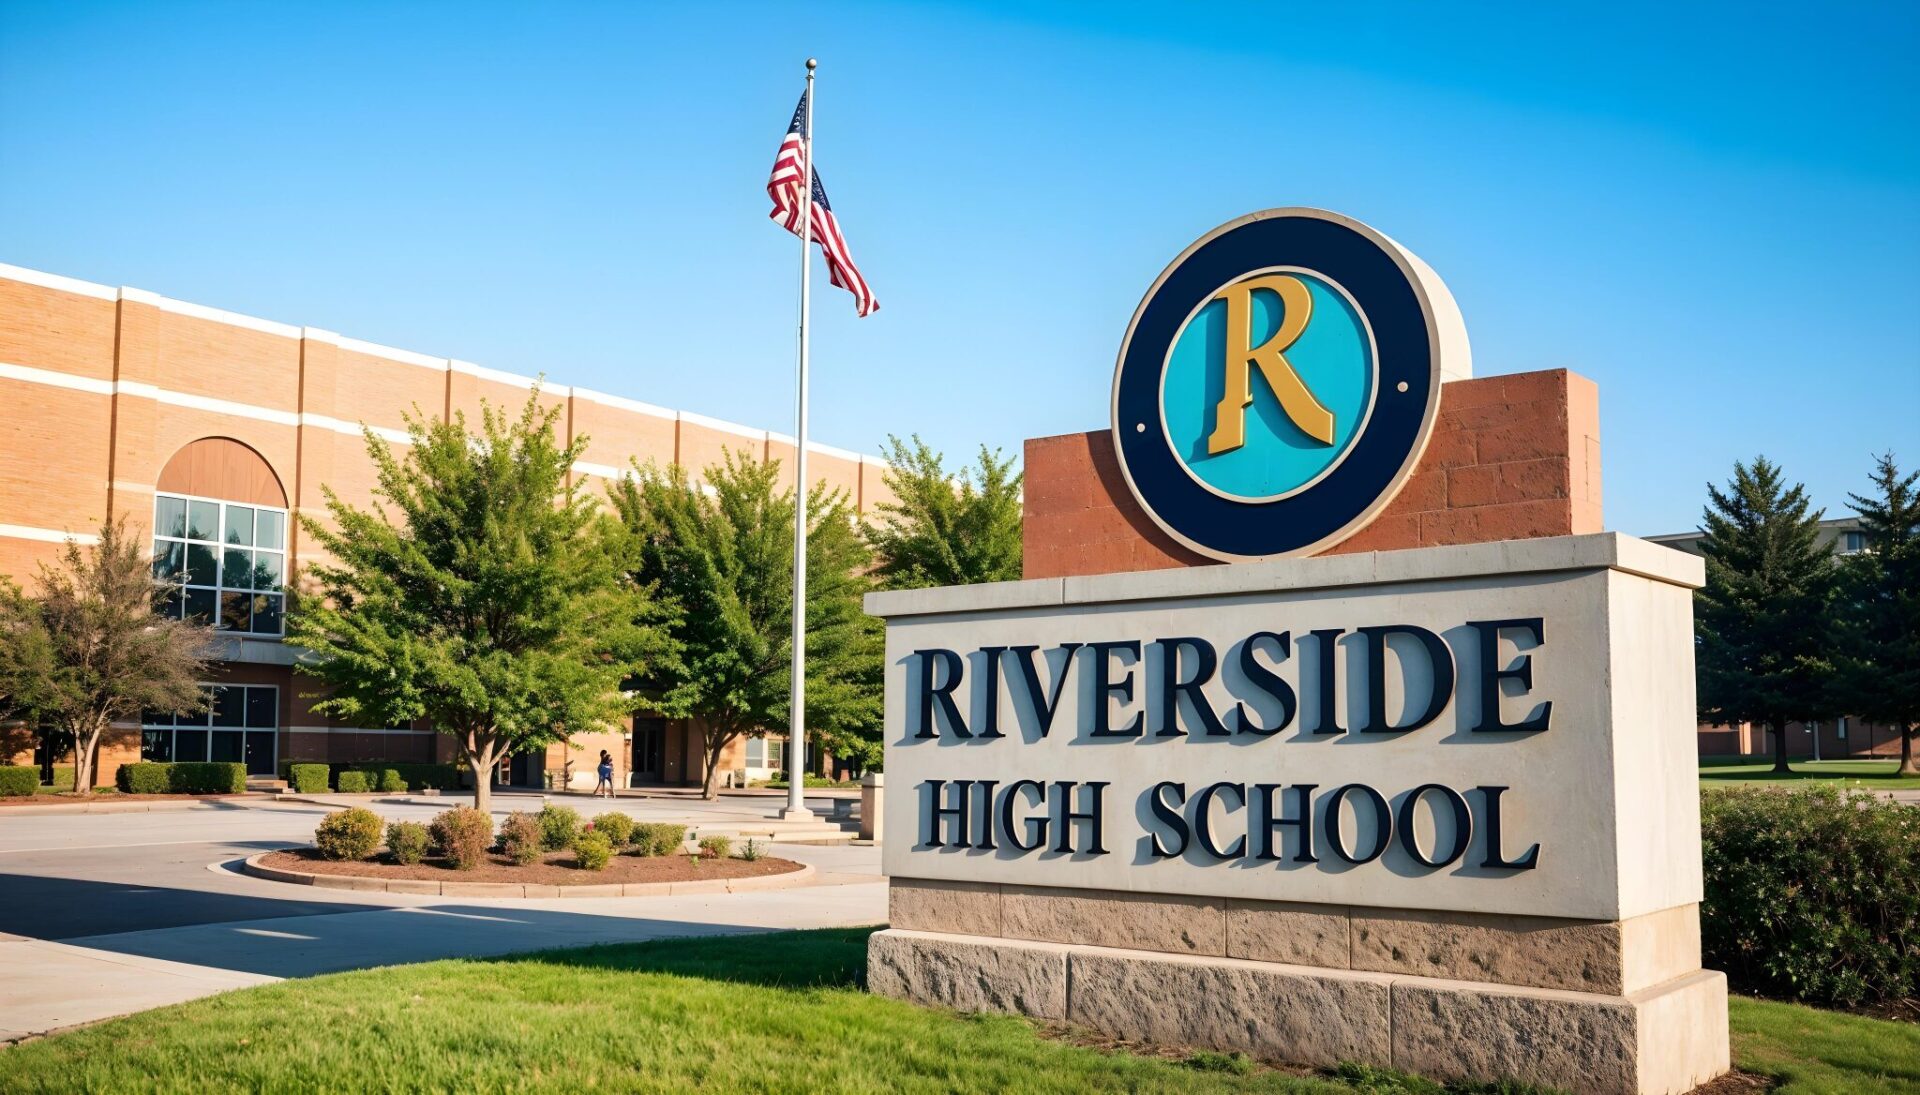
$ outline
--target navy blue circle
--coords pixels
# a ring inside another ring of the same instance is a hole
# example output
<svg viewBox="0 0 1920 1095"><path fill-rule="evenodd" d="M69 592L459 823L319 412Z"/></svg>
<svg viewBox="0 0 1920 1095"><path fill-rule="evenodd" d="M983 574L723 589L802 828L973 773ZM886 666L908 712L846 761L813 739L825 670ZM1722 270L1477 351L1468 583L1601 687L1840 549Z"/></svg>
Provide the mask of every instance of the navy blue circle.
<svg viewBox="0 0 1920 1095"><path fill-rule="evenodd" d="M1243 558L1280 555L1314 545L1339 533L1391 489L1414 448L1420 445L1430 402L1438 397L1435 356L1426 310L1408 275L1380 244L1345 224L1308 216L1278 215L1246 222L1213 237L1178 263L1139 309L1116 373L1113 430L1118 456L1139 502L1172 532L1211 553ZM1345 458L1317 483L1287 498L1261 502L1236 501L1206 490L1183 469L1165 437L1159 405L1162 372L1170 349L1189 315L1221 287L1247 274L1275 266L1298 266L1338 283L1355 299L1373 331L1379 372L1371 418Z"/></svg>

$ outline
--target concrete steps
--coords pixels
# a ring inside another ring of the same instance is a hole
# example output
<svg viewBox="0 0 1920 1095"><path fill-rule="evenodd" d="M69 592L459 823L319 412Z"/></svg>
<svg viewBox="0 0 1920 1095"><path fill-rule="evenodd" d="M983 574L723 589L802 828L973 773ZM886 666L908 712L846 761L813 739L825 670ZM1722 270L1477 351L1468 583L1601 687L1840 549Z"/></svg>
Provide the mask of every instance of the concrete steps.
<svg viewBox="0 0 1920 1095"><path fill-rule="evenodd" d="M260 792L280 794L289 791L289 784L286 780L268 777L250 776L246 780L245 787L248 792Z"/></svg>

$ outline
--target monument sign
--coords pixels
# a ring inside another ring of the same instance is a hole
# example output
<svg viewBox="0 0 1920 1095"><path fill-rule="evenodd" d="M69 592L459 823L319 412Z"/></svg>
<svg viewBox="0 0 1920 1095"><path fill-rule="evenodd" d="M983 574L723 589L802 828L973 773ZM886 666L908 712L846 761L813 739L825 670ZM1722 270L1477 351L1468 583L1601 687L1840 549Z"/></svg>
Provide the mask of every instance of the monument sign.
<svg viewBox="0 0 1920 1095"><path fill-rule="evenodd" d="M1464 328L1448 291L1422 262L1381 234L1333 213L1293 209L1254 214L1208 233L1161 274L1132 319L1114 376L1112 431L1127 490L1152 521L1192 550L1233 564L874 594L868 610L887 619L885 868L892 881L892 928L870 942L870 987L923 1002L1068 1020L1123 1037L1233 1049L1296 1062L1366 1061L1434 1075L1523 1081L1594 1092L1682 1092L1728 1068L1725 978L1699 968L1699 806L1694 773L1691 590L1702 582L1698 559L1613 533L1312 557L1367 525L1419 465L1448 381L1470 376Z"/></svg>

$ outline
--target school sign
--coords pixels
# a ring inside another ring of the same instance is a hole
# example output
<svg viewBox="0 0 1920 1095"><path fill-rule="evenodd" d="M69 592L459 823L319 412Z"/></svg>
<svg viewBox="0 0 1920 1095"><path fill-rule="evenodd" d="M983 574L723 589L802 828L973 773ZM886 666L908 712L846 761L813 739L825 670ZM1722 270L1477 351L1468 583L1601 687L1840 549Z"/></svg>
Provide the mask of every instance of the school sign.
<svg viewBox="0 0 1920 1095"><path fill-rule="evenodd" d="M1464 325L1439 278L1406 250L1367 226L1317 210L1275 210L1234 221L1201 238L1156 280L1127 329L1111 391L1113 447L1133 502L1169 537L1225 564L872 595L868 610L887 619L885 869L893 881L892 926L870 944L874 990L933 1003L1065 1019L1124 1037L1231 1048L1308 1064L1357 1059L1442 1076L1508 1078L1594 1092L1681 1092L1727 1069L1725 978L1699 968L1700 847L1694 764L1691 592L1702 580L1697 559L1616 534L1517 539L1402 551L1317 555L1366 526L1420 464L1447 381L1470 376Z"/></svg>

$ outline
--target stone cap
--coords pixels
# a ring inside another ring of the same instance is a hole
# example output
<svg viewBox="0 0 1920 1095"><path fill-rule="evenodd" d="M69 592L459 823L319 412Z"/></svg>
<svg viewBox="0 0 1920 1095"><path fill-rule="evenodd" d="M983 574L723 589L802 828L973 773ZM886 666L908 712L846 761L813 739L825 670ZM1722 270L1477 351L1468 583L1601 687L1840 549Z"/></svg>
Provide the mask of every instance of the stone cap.
<svg viewBox="0 0 1920 1095"><path fill-rule="evenodd" d="M1285 591L1558 572L1610 569L1690 589L1705 585L1704 559L1619 532L1602 533L1235 564L868 593L864 610L884 618Z"/></svg>

